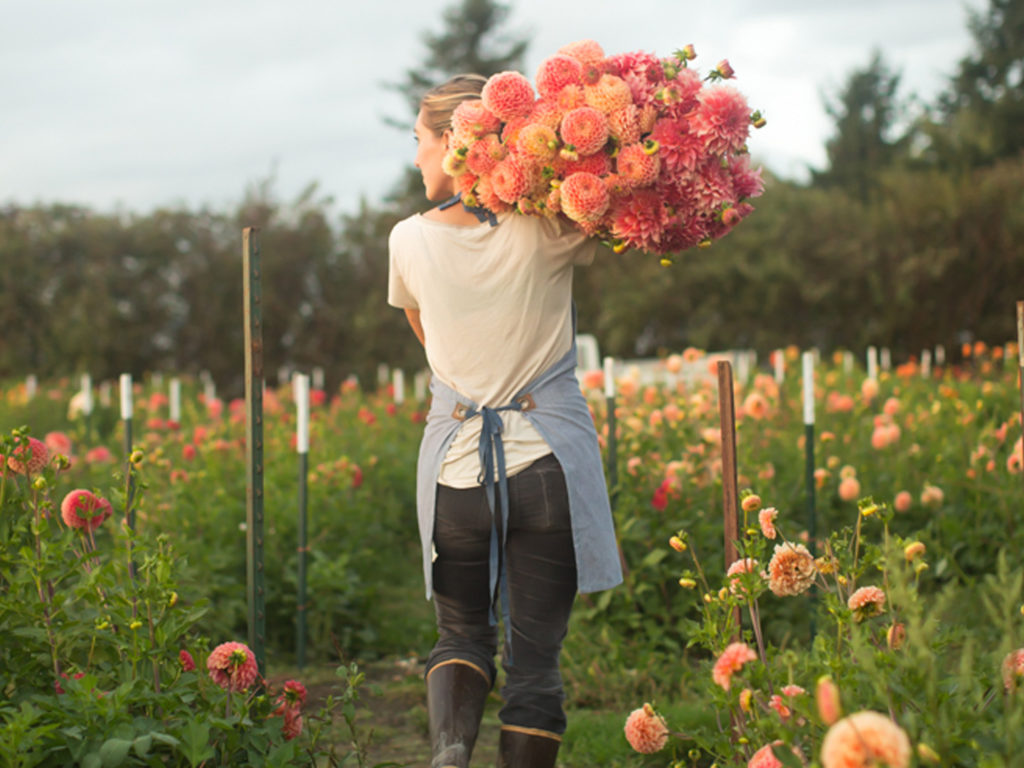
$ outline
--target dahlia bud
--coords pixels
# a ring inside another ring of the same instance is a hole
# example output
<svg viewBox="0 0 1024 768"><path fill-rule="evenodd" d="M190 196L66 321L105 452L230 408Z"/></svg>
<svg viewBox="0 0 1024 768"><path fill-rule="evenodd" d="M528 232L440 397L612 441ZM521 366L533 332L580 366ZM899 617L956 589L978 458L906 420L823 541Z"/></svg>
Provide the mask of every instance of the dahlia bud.
<svg viewBox="0 0 1024 768"><path fill-rule="evenodd" d="M678 552L682 552L686 550L686 545L684 541L678 536L672 536L669 541L671 547Z"/></svg>
<svg viewBox="0 0 1024 768"><path fill-rule="evenodd" d="M919 541L915 541L906 545L904 552L905 558L908 562L912 561L917 557L925 552L926 548L925 544Z"/></svg>
<svg viewBox="0 0 1024 768"><path fill-rule="evenodd" d="M178 600L178 596L177 592L172 591L168 603L168 607L174 607Z"/></svg>
<svg viewBox="0 0 1024 768"><path fill-rule="evenodd" d="M762 501L760 496L753 493L751 493L743 497L741 504L743 511L748 513L752 513L759 510L761 507Z"/></svg>
<svg viewBox="0 0 1024 768"><path fill-rule="evenodd" d="M684 577L679 579L679 583L680 587L687 589L691 589L695 588L696 584L695 580L691 578Z"/></svg>
<svg viewBox="0 0 1024 768"><path fill-rule="evenodd" d="M906 637L906 631L905 626L901 623L897 622L888 627L886 638L889 649L894 651L901 649Z"/></svg>
<svg viewBox="0 0 1024 768"><path fill-rule="evenodd" d="M688 44L676 52L675 54L677 58L684 62L686 61L696 59L696 54L695 49L693 44Z"/></svg>
<svg viewBox="0 0 1024 768"><path fill-rule="evenodd" d="M917 753L919 758L924 762L936 764L941 762L940 756L929 746L922 742L917 745Z"/></svg>
<svg viewBox="0 0 1024 768"><path fill-rule="evenodd" d="M657 153L660 147L659 142L653 139L646 139L643 146L643 150L645 154L649 155L653 155Z"/></svg>
<svg viewBox="0 0 1024 768"><path fill-rule="evenodd" d="M44 476L39 475L34 478L32 485L33 489L41 491L47 487L47 482Z"/></svg>
<svg viewBox="0 0 1024 768"><path fill-rule="evenodd" d="M706 248L711 246L712 242L710 238L706 237L698 241L698 248Z"/></svg>
<svg viewBox="0 0 1024 768"><path fill-rule="evenodd" d="M143 461L144 455L144 451L141 449L134 449L130 455L129 460L132 464L138 465Z"/></svg>
<svg viewBox="0 0 1024 768"><path fill-rule="evenodd" d="M758 109L751 114L751 123L756 129L760 129L766 125L766 120Z"/></svg>
<svg viewBox="0 0 1024 768"><path fill-rule="evenodd" d="M727 59L723 59L718 64L715 70L722 79L732 79L735 75L734 70Z"/></svg>
<svg viewBox="0 0 1024 768"><path fill-rule="evenodd" d="M819 715L824 725L832 725L841 717L841 708L839 691L832 678L826 675L817 680L815 695Z"/></svg>
<svg viewBox="0 0 1024 768"><path fill-rule="evenodd" d="M142 622L136 619L129 624L129 628L133 631L137 630L142 627Z"/></svg>
<svg viewBox="0 0 1024 768"><path fill-rule="evenodd" d="M668 267L672 266L673 262L670 258L666 257L662 257L660 260L660 265L663 267Z"/></svg>

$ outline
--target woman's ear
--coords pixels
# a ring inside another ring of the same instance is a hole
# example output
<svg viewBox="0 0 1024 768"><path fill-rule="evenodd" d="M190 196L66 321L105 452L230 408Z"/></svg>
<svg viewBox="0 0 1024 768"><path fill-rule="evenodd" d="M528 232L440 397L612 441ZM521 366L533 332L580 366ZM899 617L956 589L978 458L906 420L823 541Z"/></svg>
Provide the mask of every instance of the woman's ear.
<svg viewBox="0 0 1024 768"><path fill-rule="evenodd" d="M442 134L442 138L444 139L446 152L451 149L451 143L453 136L453 131L450 129L446 129Z"/></svg>

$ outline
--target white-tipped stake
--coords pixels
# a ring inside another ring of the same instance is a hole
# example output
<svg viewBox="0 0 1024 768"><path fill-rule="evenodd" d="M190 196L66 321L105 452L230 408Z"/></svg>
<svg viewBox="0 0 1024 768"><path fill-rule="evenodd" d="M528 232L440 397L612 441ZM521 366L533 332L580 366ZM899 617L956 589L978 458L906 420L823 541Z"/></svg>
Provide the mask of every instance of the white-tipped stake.
<svg viewBox="0 0 1024 768"><path fill-rule="evenodd" d="M379 363L377 370L378 387L382 387L386 386L390 378L390 373L388 365L384 363Z"/></svg>
<svg viewBox="0 0 1024 768"><path fill-rule="evenodd" d="M180 423L181 419L181 381L177 378L171 378L169 385L169 416L170 420L175 422Z"/></svg>
<svg viewBox="0 0 1024 768"><path fill-rule="evenodd" d="M26 378L26 397L30 400L35 397L38 387L38 380L35 374L29 374Z"/></svg>
<svg viewBox="0 0 1024 768"><path fill-rule="evenodd" d="M803 413L805 425L813 425L815 420L814 397L814 356L812 352L804 352L802 356L803 392Z"/></svg>
<svg viewBox="0 0 1024 768"><path fill-rule="evenodd" d="M81 410L83 414L90 415L93 410L93 397L91 376L87 373L81 376L81 383L82 403Z"/></svg>
<svg viewBox="0 0 1024 768"><path fill-rule="evenodd" d="M930 350L926 349L922 351L921 360L921 376L926 379L931 377L932 354Z"/></svg>
<svg viewBox="0 0 1024 768"><path fill-rule="evenodd" d="M785 375L785 357L784 350L780 349L776 349L773 354L774 378L777 384L783 383Z"/></svg>
<svg viewBox="0 0 1024 768"><path fill-rule="evenodd" d="M99 398L100 405L106 408L111 406L111 397L112 383L108 380L101 382L98 388ZM90 404L90 411L92 407ZM90 403L92 402L90 398Z"/></svg>
<svg viewBox="0 0 1024 768"><path fill-rule="evenodd" d="M308 375L299 373L293 377L293 391L297 412L297 432L296 449L299 454L306 454L309 450L309 425L310 403L310 380Z"/></svg>
<svg viewBox="0 0 1024 768"><path fill-rule="evenodd" d="M414 396L417 402L425 401L426 393L427 372L421 370L416 373L414 377Z"/></svg>
<svg viewBox="0 0 1024 768"><path fill-rule="evenodd" d="M204 399L207 404L211 403L212 401L216 399L216 387L212 378L206 378L204 382Z"/></svg>
<svg viewBox="0 0 1024 768"><path fill-rule="evenodd" d="M869 379L877 380L878 374L878 354L877 349L873 346L869 346L867 350L867 375Z"/></svg>
<svg viewBox="0 0 1024 768"><path fill-rule="evenodd" d="M323 390L325 387L325 376L324 369L319 366L313 368L312 373L311 385L314 390Z"/></svg>
<svg viewBox="0 0 1024 768"><path fill-rule="evenodd" d="M848 375L852 373L854 364L854 355L848 350L843 352L843 366L844 374Z"/></svg>
<svg viewBox="0 0 1024 768"><path fill-rule="evenodd" d="M131 373L121 373L119 382L121 419L126 421L132 419L133 415L133 404L132 381Z"/></svg>
<svg viewBox="0 0 1024 768"><path fill-rule="evenodd" d="M604 383L604 393L606 398L613 398L615 394L614 367L614 359L610 356L606 356L603 361Z"/></svg>
<svg viewBox="0 0 1024 768"><path fill-rule="evenodd" d="M404 372L400 369L395 369L393 372L393 400L396 405L401 405L404 403L405 391Z"/></svg>
<svg viewBox="0 0 1024 768"><path fill-rule="evenodd" d="M880 363L882 371L887 371L891 370L891 354L889 348L883 347L880 354Z"/></svg>
<svg viewBox="0 0 1024 768"><path fill-rule="evenodd" d="M946 357L945 349L943 345L940 344L935 346L934 361L937 366L944 366Z"/></svg>

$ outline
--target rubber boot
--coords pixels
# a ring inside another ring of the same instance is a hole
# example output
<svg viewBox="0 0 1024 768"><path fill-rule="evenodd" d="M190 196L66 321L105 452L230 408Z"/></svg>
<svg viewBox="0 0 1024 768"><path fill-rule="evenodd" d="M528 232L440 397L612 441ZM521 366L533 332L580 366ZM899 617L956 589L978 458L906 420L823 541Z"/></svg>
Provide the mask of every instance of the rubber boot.
<svg viewBox="0 0 1024 768"><path fill-rule="evenodd" d="M558 734L538 729L524 728L513 726L503 726L500 732L497 768L554 768L557 754L560 746L561 738Z"/></svg>
<svg viewBox="0 0 1024 768"><path fill-rule="evenodd" d="M491 688L491 682L487 674L474 664L460 660L447 660L433 667L427 675L427 698L432 755L431 768L468 768L483 712L486 699Z"/></svg>

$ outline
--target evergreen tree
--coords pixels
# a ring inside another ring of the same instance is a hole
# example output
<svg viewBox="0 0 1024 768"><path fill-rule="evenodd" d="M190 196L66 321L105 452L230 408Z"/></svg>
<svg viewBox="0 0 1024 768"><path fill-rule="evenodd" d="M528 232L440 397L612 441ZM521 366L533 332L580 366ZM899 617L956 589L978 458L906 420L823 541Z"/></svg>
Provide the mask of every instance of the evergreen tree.
<svg viewBox="0 0 1024 768"><path fill-rule="evenodd" d="M868 198L880 171L890 166L903 154L909 141L909 134L900 135L899 128L907 110L898 98L900 75L891 71L877 50L867 67L850 74L844 86L834 99L825 103L826 111L835 122L835 134L825 142L829 164L827 170L813 173L814 183L821 186L842 188L862 201Z"/></svg>
<svg viewBox="0 0 1024 768"><path fill-rule="evenodd" d="M1015 155L1024 149L1024 51L1024 0L990 0L989 8L985 12L970 11L968 26L974 40L972 53L960 61L957 72L951 79L949 89L941 98L938 112L939 120L929 128L931 160L940 165L963 168L989 164L997 159Z"/></svg>

